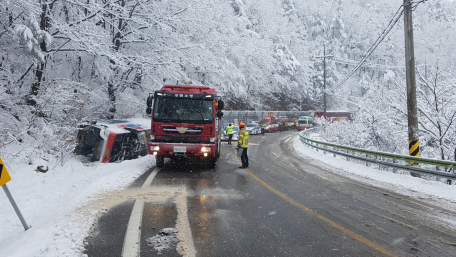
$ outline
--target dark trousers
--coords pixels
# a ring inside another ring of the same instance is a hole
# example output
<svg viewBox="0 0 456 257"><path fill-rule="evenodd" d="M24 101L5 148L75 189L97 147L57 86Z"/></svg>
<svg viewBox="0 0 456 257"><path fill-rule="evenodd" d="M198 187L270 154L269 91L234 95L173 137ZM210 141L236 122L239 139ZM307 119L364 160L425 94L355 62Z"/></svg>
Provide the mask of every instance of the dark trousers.
<svg viewBox="0 0 456 257"><path fill-rule="evenodd" d="M242 165L243 167L247 167L249 166L247 152L247 148L243 148L242 154L241 155L241 159Z"/></svg>
<svg viewBox="0 0 456 257"><path fill-rule="evenodd" d="M228 134L228 144L231 145L231 142L233 134Z"/></svg>

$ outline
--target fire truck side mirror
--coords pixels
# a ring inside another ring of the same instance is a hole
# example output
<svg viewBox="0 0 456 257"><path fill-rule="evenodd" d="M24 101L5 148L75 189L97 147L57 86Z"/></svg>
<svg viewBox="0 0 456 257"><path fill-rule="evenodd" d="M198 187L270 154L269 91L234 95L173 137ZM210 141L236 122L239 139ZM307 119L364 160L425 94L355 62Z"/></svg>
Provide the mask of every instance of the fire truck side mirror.
<svg viewBox="0 0 456 257"><path fill-rule="evenodd" d="M217 117L220 118L224 117L223 116L223 112L222 111L218 111L217 113Z"/></svg>
<svg viewBox="0 0 456 257"><path fill-rule="evenodd" d="M152 112L152 108L151 107L147 107L146 112L149 116Z"/></svg>
<svg viewBox="0 0 456 257"><path fill-rule="evenodd" d="M153 97L154 96L150 95L149 96L147 99L146 104L147 102L147 106L149 109L152 105Z"/></svg>
<svg viewBox="0 0 456 257"><path fill-rule="evenodd" d="M221 111L224 109L224 104L223 100L218 100L218 110Z"/></svg>

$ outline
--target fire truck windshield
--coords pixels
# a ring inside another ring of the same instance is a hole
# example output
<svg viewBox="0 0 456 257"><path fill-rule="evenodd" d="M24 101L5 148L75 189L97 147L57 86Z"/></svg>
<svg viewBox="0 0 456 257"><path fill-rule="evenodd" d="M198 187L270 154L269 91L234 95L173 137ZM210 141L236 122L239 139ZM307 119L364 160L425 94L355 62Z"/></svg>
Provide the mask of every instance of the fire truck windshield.
<svg viewBox="0 0 456 257"><path fill-rule="evenodd" d="M154 122L165 122L184 123L207 124L212 124L214 121L213 99L202 99L180 98L157 97L155 100L153 119Z"/></svg>

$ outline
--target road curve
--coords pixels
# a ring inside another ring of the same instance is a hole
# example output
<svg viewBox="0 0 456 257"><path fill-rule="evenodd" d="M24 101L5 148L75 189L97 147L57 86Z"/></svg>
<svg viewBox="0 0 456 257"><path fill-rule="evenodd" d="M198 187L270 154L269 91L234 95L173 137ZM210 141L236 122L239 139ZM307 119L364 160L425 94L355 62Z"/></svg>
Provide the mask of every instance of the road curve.
<svg viewBox="0 0 456 257"><path fill-rule="evenodd" d="M122 250L135 201L144 202L137 248L141 256L155 256L159 253L154 247L146 243L147 239L160 234L162 228L179 228L178 243L161 252L161 256L453 256L456 249L455 212L448 210L386 190L354 181L326 170L316 161L296 156L292 143L297 135L297 131L290 131L256 136L252 135L248 152L250 165L247 170L238 169L240 162L234 151L234 146L223 144L221 157L215 169L210 169L200 163L167 161L163 169L158 169L151 185L143 185L153 170L148 171L124 192L116 192L102 198L108 210L99 220L92 233L87 239L86 254L90 256L122 256Z"/></svg>

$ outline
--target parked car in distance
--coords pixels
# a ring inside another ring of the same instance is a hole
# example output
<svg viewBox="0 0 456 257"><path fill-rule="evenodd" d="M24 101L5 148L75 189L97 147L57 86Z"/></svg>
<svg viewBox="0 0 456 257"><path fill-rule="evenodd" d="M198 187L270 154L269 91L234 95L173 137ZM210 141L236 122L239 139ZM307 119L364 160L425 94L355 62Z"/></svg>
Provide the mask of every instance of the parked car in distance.
<svg viewBox="0 0 456 257"><path fill-rule="evenodd" d="M246 130L249 134L254 135L261 134L261 126L259 124L249 123L250 124L246 124Z"/></svg>
<svg viewBox="0 0 456 257"><path fill-rule="evenodd" d="M236 126L233 128L233 132L232 141L238 141L239 137L238 139L239 133L239 128L240 127ZM227 126L223 129L221 137L221 141L228 141L228 136L226 132L226 130Z"/></svg>

